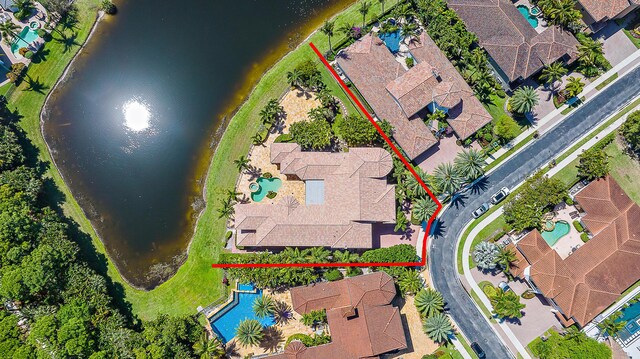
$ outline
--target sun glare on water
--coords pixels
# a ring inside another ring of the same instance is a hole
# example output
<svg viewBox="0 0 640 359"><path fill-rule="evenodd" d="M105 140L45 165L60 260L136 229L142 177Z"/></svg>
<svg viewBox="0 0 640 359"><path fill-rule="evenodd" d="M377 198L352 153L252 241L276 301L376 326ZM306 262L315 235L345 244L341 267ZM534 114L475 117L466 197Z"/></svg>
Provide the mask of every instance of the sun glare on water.
<svg viewBox="0 0 640 359"><path fill-rule="evenodd" d="M151 113L148 105L136 99L133 99L126 102L123 106L123 112L125 120L125 126L130 130L136 132L140 132L148 129L150 125Z"/></svg>

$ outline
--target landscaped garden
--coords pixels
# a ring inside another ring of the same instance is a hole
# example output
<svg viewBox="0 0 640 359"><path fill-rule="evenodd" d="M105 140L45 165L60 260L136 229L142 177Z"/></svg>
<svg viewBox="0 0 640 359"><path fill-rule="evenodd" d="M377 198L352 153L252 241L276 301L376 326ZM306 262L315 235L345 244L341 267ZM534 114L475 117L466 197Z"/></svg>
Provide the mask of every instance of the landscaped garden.
<svg viewBox="0 0 640 359"><path fill-rule="evenodd" d="M541 359L585 358L596 359L608 359L612 357L611 349L605 344L588 337L582 332L575 327L571 327L566 330L566 334L562 336L556 331L552 329L549 330L542 336L529 343L527 347L532 354Z"/></svg>

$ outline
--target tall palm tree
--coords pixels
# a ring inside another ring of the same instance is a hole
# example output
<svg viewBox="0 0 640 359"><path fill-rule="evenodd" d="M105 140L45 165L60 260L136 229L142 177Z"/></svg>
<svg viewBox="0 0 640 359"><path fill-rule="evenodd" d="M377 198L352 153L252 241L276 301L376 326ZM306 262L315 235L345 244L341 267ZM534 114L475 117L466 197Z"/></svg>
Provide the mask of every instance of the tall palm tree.
<svg viewBox="0 0 640 359"><path fill-rule="evenodd" d="M414 197L423 197L427 196L427 192L422 185L412 173L407 173L407 188ZM415 171L423 182L428 186L430 183L430 176L419 167L415 167Z"/></svg>
<svg viewBox="0 0 640 359"><path fill-rule="evenodd" d="M275 310L275 303L272 297L265 295L263 295L257 298L256 298L253 304L253 310L257 317L262 318L269 316L273 314Z"/></svg>
<svg viewBox="0 0 640 359"><path fill-rule="evenodd" d="M346 22L339 26L338 31L350 38L353 38L354 36L354 31L355 25L352 23Z"/></svg>
<svg viewBox="0 0 640 359"><path fill-rule="evenodd" d="M437 204L428 196L424 197L419 197L414 203L412 212L413 218L421 222L428 221L430 217L434 214L437 208Z"/></svg>
<svg viewBox="0 0 640 359"><path fill-rule="evenodd" d="M440 293L430 288L426 289L423 289L416 294L415 301L415 305L419 313L424 317L430 317L437 313L441 313L444 309L444 299Z"/></svg>
<svg viewBox="0 0 640 359"><path fill-rule="evenodd" d="M364 28L366 25L366 16L368 13L370 9L371 5L368 1L362 1L358 10L361 15L362 15L363 19L363 23L362 27Z"/></svg>
<svg viewBox="0 0 640 359"><path fill-rule="evenodd" d="M234 215L234 211L233 202L228 198L221 200L221 205L217 210L220 219L221 217L229 218Z"/></svg>
<svg viewBox="0 0 640 359"><path fill-rule="evenodd" d="M434 179L436 186L441 192L446 194L451 195L457 191L460 187L463 181L463 177L459 174L456 168L451 163L447 162L448 163L443 163L437 166L434 172Z"/></svg>
<svg viewBox="0 0 640 359"><path fill-rule="evenodd" d="M584 88L585 84L582 82L581 78L571 76L571 77L567 78L567 83L565 87L565 88L568 93L570 97L575 97L579 94L581 93Z"/></svg>
<svg viewBox="0 0 640 359"><path fill-rule="evenodd" d="M381 14L384 14L384 10L386 10L384 8L386 0L378 0L379 4L380 2L381 8Z"/></svg>
<svg viewBox="0 0 640 359"><path fill-rule="evenodd" d="M5 21L4 23L0 23L0 32L2 33L2 37L9 45L14 38L19 36L18 33L19 27L11 21Z"/></svg>
<svg viewBox="0 0 640 359"><path fill-rule="evenodd" d="M506 247L501 249L496 259L496 263L501 266L505 274L509 274L510 270L511 264L515 262L517 259L514 249L507 249Z"/></svg>
<svg viewBox="0 0 640 359"><path fill-rule="evenodd" d="M564 76L567 72L567 70L561 62L555 62L551 64L544 67L540 76L540 79L546 83L551 85L554 90L554 83Z"/></svg>
<svg viewBox="0 0 640 359"><path fill-rule="evenodd" d="M510 102L512 109L516 112L522 114L528 113L532 111L534 107L538 104L539 100L538 94L533 87L529 86L524 86L515 90Z"/></svg>
<svg viewBox="0 0 640 359"><path fill-rule="evenodd" d="M286 324L293 316L292 310L290 305L283 301L276 301L273 314L274 320L276 324Z"/></svg>
<svg viewBox="0 0 640 359"><path fill-rule="evenodd" d="M603 332L607 333L610 336L614 336L621 330L626 326L627 322L625 321L616 321L620 316L620 314L616 315L612 315L608 317L600 323L598 324L598 328Z"/></svg>
<svg viewBox="0 0 640 359"><path fill-rule="evenodd" d="M423 287L423 283L422 279L419 274L419 272L413 269L405 269L398 278L398 285L400 289L401 295L403 297L407 294L415 294L419 292Z"/></svg>
<svg viewBox="0 0 640 359"><path fill-rule="evenodd" d="M328 37L329 50L332 54L333 50L332 49L331 38L334 34L334 29L335 21L326 21L320 29L320 31Z"/></svg>
<svg viewBox="0 0 640 359"><path fill-rule="evenodd" d="M417 25L413 23L410 23L403 26L400 31L401 36L408 40L407 43L410 43L414 41L419 41L418 36L418 29Z"/></svg>
<svg viewBox="0 0 640 359"><path fill-rule="evenodd" d="M215 359L224 358L226 353L224 345L219 338L215 337L210 340L207 332L203 330L203 331L197 342L195 342L193 346L194 352L200 359Z"/></svg>
<svg viewBox="0 0 640 359"><path fill-rule="evenodd" d="M571 27L579 21L582 15L579 10L575 9L575 0L558 0L551 2L553 6L546 6L545 12L553 24L558 25L565 27Z"/></svg>
<svg viewBox="0 0 640 359"><path fill-rule="evenodd" d="M235 164L238 170L238 171L242 172L243 170L248 169L250 164L250 160L243 155L238 158L239 159L234 160L234 164Z"/></svg>
<svg viewBox="0 0 640 359"><path fill-rule="evenodd" d="M437 343L443 343L448 341L450 336L453 335L453 327L448 317L443 313L437 313L432 316L428 317L425 321L423 325L423 329L430 339L431 339Z"/></svg>
<svg viewBox="0 0 640 359"><path fill-rule="evenodd" d="M302 76L301 72L297 69L293 69L292 71L287 72L287 80L291 88L299 87L301 84Z"/></svg>
<svg viewBox="0 0 640 359"><path fill-rule="evenodd" d="M264 331L262 325L257 320L253 319L245 319L240 323L236 329L236 336L237 340L241 345L246 346L258 346L264 337Z"/></svg>
<svg viewBox="0 0 640 359"><path fill-rule="evenodd" d="M484 174L484 165L486 164L484 156L481 152L474 149L469 149L468 151L464 151L464 150L457 155L454 161L454 165L458 173L464 177L467 181L472 181L478 178Z"/></svg>

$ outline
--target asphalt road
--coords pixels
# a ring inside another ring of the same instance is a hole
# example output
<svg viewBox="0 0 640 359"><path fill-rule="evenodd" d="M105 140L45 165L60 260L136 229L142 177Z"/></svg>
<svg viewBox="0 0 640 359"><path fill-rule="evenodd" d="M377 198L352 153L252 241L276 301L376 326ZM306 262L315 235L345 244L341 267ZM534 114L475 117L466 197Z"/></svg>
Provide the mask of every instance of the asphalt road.
<svg viewBox="0 0 640 359"><path fill-rule="evenodd" d="M509 358L513 356L487 322L459 281L456 264L456 242L466 224L472 220L471 213L484 202L489 202L490 196L503 187L512 188L575 143L579 138L618 110L625 104L640 94L640 69L638 68L622 78L587 103L572 112L565 120L550 131L532 142L527 147L500 166L475 187L464 194L445 210L434 229L434 238L430 240L428 257L430 272L434 287L442 293L450 313L456 323L468 339L479 343L486 353L488 358Z"/></svg>

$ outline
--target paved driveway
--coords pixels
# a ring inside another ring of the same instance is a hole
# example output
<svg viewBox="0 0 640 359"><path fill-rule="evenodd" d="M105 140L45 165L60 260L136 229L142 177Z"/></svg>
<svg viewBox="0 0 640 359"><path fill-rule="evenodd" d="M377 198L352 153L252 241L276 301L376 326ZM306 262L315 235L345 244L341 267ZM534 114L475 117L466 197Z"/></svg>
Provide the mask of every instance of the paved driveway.
<svg viewBox="0 0 640 359"><path fill-rule="evenodd" d="M487 322L459 281L456 264L456 240L461 234L464 227L471 219L471 212L503 186L511 188L522 181L528 176L577 141L579 137L593 128L604 119L615 113L634 98L640 94L640 69L636 69L603 91L598 96L574 111L560 124L530 144L522 151L503 164L471 190L455 200L442 215L439 222L434 227L434 236L429 245L429 265L434 287L442 293L453 319L468 339L482 344L488 358L508 358L513 356Z"/></svg>
<svg viewBox="0 0 640 359"><path fill-rule="evenodd" d="M596 35L596 37L604 42L603 47L605 57L608 59L612 66L615 66L621 62L630 55L637 50L637 49L622 30L622 28L613 21L609 21L609 23L601 30Z"/></svg>

